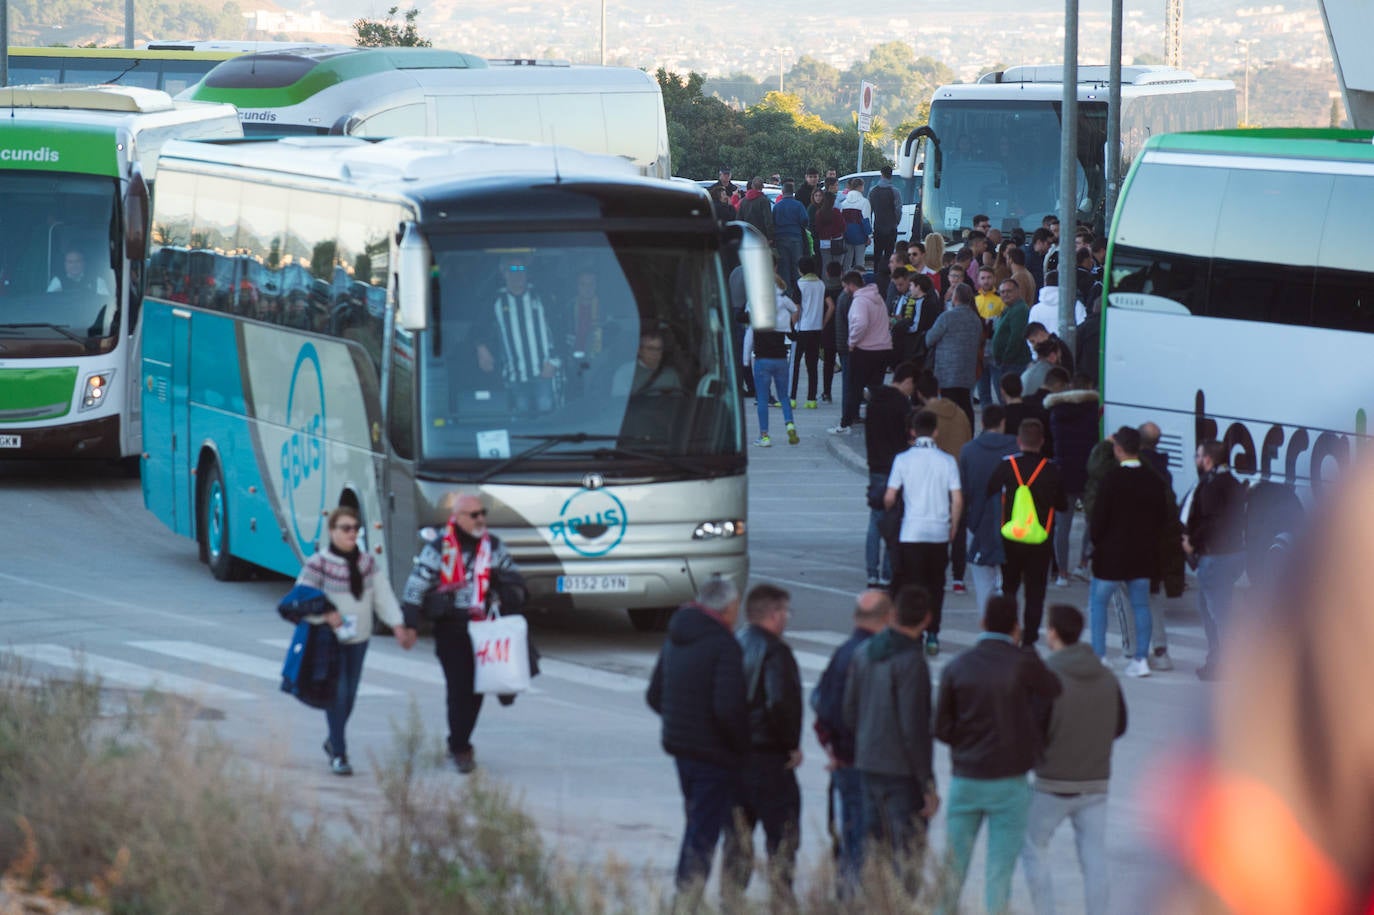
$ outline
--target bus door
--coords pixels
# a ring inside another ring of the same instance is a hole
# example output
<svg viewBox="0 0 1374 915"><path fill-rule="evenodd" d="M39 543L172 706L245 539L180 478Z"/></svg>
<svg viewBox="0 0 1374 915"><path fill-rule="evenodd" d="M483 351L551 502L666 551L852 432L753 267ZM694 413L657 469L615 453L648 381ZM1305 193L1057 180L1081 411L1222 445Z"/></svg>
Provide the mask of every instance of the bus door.
<svg viewBox="0 0 1374 915"><path fill-rule="evenodd" d="M171 359L170 380L171 390L168 400L171 410L172 452L171 460L174 501L174 529L188 536L195 536L195 502L192 447L190 431L190 372L192 356L191 340L192 314L189 310L174 307L171 311L170 342Z"/></svg>

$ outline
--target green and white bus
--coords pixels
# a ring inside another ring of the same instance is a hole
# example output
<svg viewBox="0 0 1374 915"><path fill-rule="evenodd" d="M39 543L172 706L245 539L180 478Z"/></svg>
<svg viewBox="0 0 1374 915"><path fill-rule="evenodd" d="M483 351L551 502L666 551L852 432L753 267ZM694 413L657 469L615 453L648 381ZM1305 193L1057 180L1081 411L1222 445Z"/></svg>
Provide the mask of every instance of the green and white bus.
<svg viewBox="0 0 1374 915"><path fill-rule="evenodd" d="M242 135L232 106L174 102L165 92L129 87L19 87L0 88L0 285L0 459L45 458L127 458L140 453L137 335L149 193L159 151L169 138L224 138Z"/></svg>
<svg viewBox="0 0 1374 915"><path fill-rule="evenodd" d="M1365 131L1265 129L1173 134L1151 138L1127 178L1109 241L1101 361L1106 429L1152 420L1161 425L1180 493L1190 485L1195 444L1210 437L1226 442L1236 475L1305 490L1319 490L1363 446L1374 401L1374 364L1367 356L1374 334L1374 262L1368 253L1367 230L1374 203L1374 135Z"/></svg>
<svg viewBox="0 0 1374 915"><path fill-rule="evenodd" d="M652 75L634 68L582 66L547 60L488 60L468 54L432 48L367 48L332 47L249 54L221 63L182 97L198 100L231 103L239 109L246 134L255 136L314 135L350 135L373 138L408 136L480 137L541 143L624 157L645 175L668 179L671 169L667 125L660 87Z"/></svg>
<svg viewBox="0 0 1374 915"><path fill-rule="evenodd" d="M722 248L736 246L757 301L773 302L771 260L761 235L717 223L705 192L691 185L643 178L621 159L527 144L412 138L375 142L343 137L299 137L233 144L171 144L163 151L154 210L143 327L145 504L170 527L195 540L216 578L235 578L248 562L293 576L324 534L323 515L336 504L351 504L364 519L367 544L400 588L421 527L443 523L442 496L456 488L483 494L492 524L521 565L537 608L627 608L637 627L654 628L714 574L745 583L747 560L744 425L735 385ZM655 372L638 368L650 342L665 353Z"/></svg>

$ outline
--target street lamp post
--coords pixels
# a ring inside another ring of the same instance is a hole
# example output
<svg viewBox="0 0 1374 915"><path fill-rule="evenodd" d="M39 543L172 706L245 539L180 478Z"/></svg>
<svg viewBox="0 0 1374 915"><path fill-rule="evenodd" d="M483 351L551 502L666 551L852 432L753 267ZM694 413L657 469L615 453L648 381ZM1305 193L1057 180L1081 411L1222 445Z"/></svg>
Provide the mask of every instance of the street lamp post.
<svg viewBox="0 0 1374 915"><path fill-rule="evenodd" d="M1249 110L1250 51L1252 45L1256 43L1259 39L1237 39L1236 44L1244 48L1245 56L1243 86L1243 126L1250 127Z"/></svg>
<svg viewBox="0 0 1374 915"><path fill-rule="evenodd" d="M600 9L600 64L605 67L607 58L606 7L606 0L601 0Z"/></svg>

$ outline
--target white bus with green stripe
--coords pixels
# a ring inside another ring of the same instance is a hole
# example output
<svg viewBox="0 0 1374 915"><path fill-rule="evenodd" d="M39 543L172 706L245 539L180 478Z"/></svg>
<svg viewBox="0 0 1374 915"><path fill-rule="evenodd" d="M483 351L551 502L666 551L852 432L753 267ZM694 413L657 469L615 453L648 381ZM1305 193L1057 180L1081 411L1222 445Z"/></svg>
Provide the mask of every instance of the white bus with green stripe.
<svg viewBox="0 0 1374 915"><path fill-rule="evenodd" d="M587 152L619 156L633 163L643 176L671 177L668 133L661 91L653 76L635 68L569 65L558 61L490 61L468 54L432 48L359 49L340 46L286 50L242 55L219 64L181 98L234 104L239 110L245 133L251 136L350 135L364 137L437 136L503 139L560 145Z"/></svg>
<svg viewBox="0 0 1374 915"><path fill-rule="evenodd" d="M128 458L140 450L137 335L149 193L159 149L170 138L224 138L242 135L231 106L174 102L165 92L129 87L18 87L0 89L0 286L0 459L55 458Z"/></svg>

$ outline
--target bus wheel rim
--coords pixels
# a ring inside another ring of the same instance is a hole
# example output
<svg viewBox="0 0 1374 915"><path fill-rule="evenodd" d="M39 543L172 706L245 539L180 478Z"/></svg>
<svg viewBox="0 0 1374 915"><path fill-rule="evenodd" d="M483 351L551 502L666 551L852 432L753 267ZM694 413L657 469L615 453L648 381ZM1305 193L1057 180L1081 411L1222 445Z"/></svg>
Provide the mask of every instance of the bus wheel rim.
<svg viewBox="0 0 1374 915"><path fill-rule="evenodd" d="M208 547L211 554L216 557L220 554L223 545L224 511L224 502L223 493L218 480L211 483L210 498Z"/></svg>

